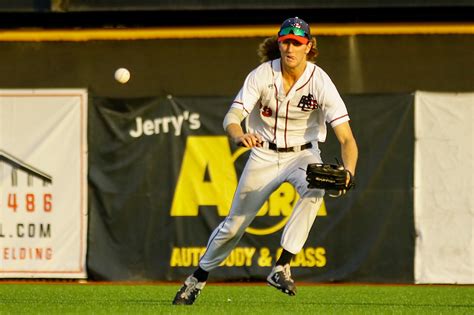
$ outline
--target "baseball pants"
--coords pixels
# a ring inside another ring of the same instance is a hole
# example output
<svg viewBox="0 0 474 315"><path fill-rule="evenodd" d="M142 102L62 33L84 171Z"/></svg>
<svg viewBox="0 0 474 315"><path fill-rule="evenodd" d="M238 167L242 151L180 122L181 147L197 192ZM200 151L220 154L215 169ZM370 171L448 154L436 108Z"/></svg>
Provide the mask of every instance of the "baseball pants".
<svg viewBox="0 0 474 315"><path fill-rule="evenodd" d="M292 184L299 194L300 198L296 204L285 226L281 240L281 247L296 255L301 249L306 241L323 199L324 190L307 188L306 173L306 168L309 163L321 163L320 151L313 142L313 148L296 152L290 152L284 153L262 148L253 148L239 181L229 214L212 233L209 239L206 250L199 263L200 267L206 271L210 271L219 266L226 258L237 244L243 235L246 229L254 219L260 208L273 192L284 182L288 182Z"/></svg>

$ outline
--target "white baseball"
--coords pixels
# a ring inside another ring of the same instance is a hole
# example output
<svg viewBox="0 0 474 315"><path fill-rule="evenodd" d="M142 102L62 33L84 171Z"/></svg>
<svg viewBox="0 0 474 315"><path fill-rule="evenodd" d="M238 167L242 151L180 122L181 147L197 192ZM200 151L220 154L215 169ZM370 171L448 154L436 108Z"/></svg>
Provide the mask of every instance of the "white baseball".
<svg viewBox="0 0 474 315"><path fill-rule="evenodd" d="M123 84L127 83L129 80L131 76L131 75L129 70L125 68L120 68L116 70L114 76L117 81Z"/></svg>

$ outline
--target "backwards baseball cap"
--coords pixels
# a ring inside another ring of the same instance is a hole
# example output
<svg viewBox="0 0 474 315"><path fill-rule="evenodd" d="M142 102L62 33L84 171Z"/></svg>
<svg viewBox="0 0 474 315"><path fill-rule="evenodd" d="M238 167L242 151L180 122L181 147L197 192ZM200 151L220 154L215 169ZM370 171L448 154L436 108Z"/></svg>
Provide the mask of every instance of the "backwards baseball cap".
<svg viewBox="0 0 474 315"><path fill-rule="evenodd" d="M303 20L297 17L293 17L295 18L290 18L285 20L282 24L278 33L278 40L279 42L283 41L287 39L292 39L297 41L303 44L307 44L311 37L309 25Z"/></svg>

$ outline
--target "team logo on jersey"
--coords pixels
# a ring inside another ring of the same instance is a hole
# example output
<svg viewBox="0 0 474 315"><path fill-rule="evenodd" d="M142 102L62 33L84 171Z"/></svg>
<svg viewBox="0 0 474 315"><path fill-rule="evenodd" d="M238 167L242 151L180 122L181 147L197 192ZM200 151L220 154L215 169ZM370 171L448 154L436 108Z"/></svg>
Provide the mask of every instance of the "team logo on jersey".
<svg viewBox="0 0 474 315"><path fill-rule="evenodd" d="M272 115L272 110L271 108L267 106L262 106L261 104L260 108L261 106L261 112L264 117L271 117Z"/></svg>
<svg viewBox="0 0 474 315"><path fill-rule="evenodd" d="M317 109L321 108L320 107L316 99L314 99L313 95L309 93L308 95L303 95L300 100L297 106L297 107L301 108L302 111L311 111Z"/></svg>

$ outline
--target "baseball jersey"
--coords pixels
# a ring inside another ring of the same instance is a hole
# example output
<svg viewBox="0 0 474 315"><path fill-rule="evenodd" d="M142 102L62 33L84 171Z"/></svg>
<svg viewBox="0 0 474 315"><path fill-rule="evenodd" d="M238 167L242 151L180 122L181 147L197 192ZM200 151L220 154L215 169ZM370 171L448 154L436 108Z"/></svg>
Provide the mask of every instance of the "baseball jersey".
<svg viewBox="0 0 474 315"><path fill-rule="evenodd" d="M308 61L305 71L287 94L284 92L280 58L262 64L251 72L247 77L241 89L234 100L232 107L241 109L243 116L247 118L246 127L248 132L259 134L265 141L274 143L280 148L284 148L301 145L313 141L324 142L327 134L326 121L333 127L349 120L347 109L335 86L327 74L320 67Z"/></svg>

